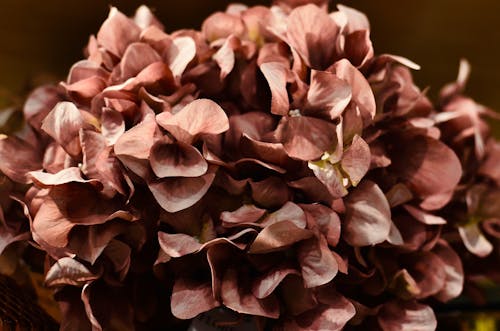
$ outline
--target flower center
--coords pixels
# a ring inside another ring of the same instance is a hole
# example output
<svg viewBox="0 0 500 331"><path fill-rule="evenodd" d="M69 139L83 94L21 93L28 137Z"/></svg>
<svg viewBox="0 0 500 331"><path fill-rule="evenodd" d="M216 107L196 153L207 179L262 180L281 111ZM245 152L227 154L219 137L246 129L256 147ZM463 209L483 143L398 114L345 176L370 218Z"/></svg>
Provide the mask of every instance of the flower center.
<svg viewBox="0 0 500 331"><path fill-rule="evenodd" d="M289 112L289 116L292 117L297 117L301 116L300 110L298 109L293 109L295 110L290 110Z"/></svg>

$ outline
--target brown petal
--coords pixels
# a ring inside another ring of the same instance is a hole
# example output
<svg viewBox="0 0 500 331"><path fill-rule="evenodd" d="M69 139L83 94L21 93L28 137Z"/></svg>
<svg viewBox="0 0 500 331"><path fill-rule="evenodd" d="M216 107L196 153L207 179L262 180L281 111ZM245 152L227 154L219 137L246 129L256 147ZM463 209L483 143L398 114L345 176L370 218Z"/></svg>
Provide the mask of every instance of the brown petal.
<svg viewBox="0 0 500 331"><path fill-rule="evenodd" d="M307 218L307 228L312 230L318 228L323 235L327 241L328 245L335 246L337 245L340 239L341 227L339 216L332 209L320 204L317 203L313 204L308 205L302 204L299 206L306 212Z"/></svg>
<svg viewBox="0 0 500 331"><path fill-rule="evenodd" d="M24 105L23 110L24 116L28 123L37 130L40 130L42 123L42 121L47 115L61 99L60 91L57 87L53 86L41 86L32 91L28 97Z"/></svg>
<svg viewBox="0 0 500 331"><path fill-rule="evenodd" d="M150 161L151 167L154 172L159 178L172 177L199 177L206 173L208 169L208 165L204 158L198 150L191 145L181 142L172 143L164 141L159 141L152 146L150 154Z"/></svg>
<svg viewBox="0 0 500 331"><path fill-rule="evenodd" d="M249 182L252 192L252 199L258 204L267 208L273 208L281 206L291 199L291 193L286 184L283 180L277 177L270 177L260 181L251 181Z"/></svg>
<svg viewBox="0 0 500 331"><path fill-rule="evenodd" d="M40 154L35 148L24 141L16 137L10 137L0 134L0 171L14 181L21 183L27 184L31 182L31 179L28 173L42 168L42 162Z"/></svg>
<svg viewBox="0 0 500 331"><path fill-rule="evenodd" d="M136 76L140 72L146 67L151 64L155 62L161 61L161 57L158 54L152 47L145 43L137 42L131 44L127 46L126 50L120 63L120 70L122 79L127 79Z"/></svg>
<svg viewBox="0 0 500 331"><path fill-rule="evenodd" d="M210 283L196 282L182 277L177 279L176 280L172 291L171 306L172 314L176 317L182 319L191 319L195 317L199 314L210 310L220 305L213 297Z"/></svg>
<svg viewBox="0 0 500 331"><path fill-rule="evenodd" d="M308 66L314 69L323 70L332 64L335 56L337 37L339 33L339 28L325 11L312 4L308 4L294 9L290 14L288 18L287 29L287 38L288 42L301 56Z"/></svg>
<svg viewBox="0 0 500 331"><path fill-rule="evenodd" d="M94 274L86 267L75 259L68 257L63 257L55 262L49 270L46 275L45 280L45 285L50 287L66 285L81 286L94 280L100 276Z"/></svg>
<svg viewBox="0 0 500 331"><path fill-rule="evenodd" d="M339 78L331 72L312 70L311 73L311 83L307 95L307 107L311 108L317 112L319 111L328 115L331 119L335 119L340 116L351 100L351 87L346 81Z"/></svg>
<svg viewBox="0 0 500 331"><path fill-rule="evenodd" d="M165 112L157 115L157 120L158 124L168 131L177 139L186 143L190 144L196 139L198 135L205 134L219 134L229 129L229 122L227 116L222 108L216 103L208 99L198 99L190 103L177 113L173 115Z"/></svg>
<svg viewBox="0 0 500 331"><path fill-rule="evenodd" d="M374 245L385 241L388 237L391 227L391 210L383 192L375 183L366 180L357 188L351 192L346 201L346 215L343 229L344 233L344 238L351 246L363 246Z"/></svg>
<svg viewBox="0 0 500 331"><path fill-rule="evenodd" d="M140 28L130 19L113 7L112 6L108 17L101 27L97 35L97 40L100 45L110 52L119 57L121 57L129 44L135 41L138 41L140 33Z"/></svg>
<svg viewBox="0 0 500 331"><path fill-rule="evenodd" d="M278 115L287 115L289 110L289 100L288 93L286 88L287 80L287 74L288 70L282 63L276 62L270 62L266 63L263 63L260 65L260 69L266 79L270 89L272 95L271 104L271 113Z"/></svg>
<svg viewBox="0 0 500 331"><path fill-rule="evenodd" d="M200 200L203 197L210 187L215 177L214 173L209 171L208 173L200 177L186 177L166 178L149 182L148 186L159 205L168 212L176 212L190 207Z"/></svg>
<svg viewBox="0 0 500 331"><path fill-rule="evenodd" d="M316 162L309 162L308 166L313 172L316 178L325 186L332 198L340 198L346 196L348 193L344 180L344 177L338 166L326 161L320 161Z"/></svg>
<svg viewBox="0 0 500 331"><path fill-rule="evenodd" d="M413 301L406 302L402 301L391 301L391 302L384 304L379 312L378 321L384 331L400 331L409 330L430 331L434 331L437 326L436 318L431 307L417 303Z"/></svg>
<svg viewBox="0 0 500 331"><path fill-rule="evenodd" d="M359 136L355 135L353 139L352 143L344 152L342 158L341 165L343 169L347 174L353 186L357 186L358 184L368 171L370 166L371 158L370 148L366 142Z"/></svg>
<svg viewBox="0 0 500 331"><path fill-rule="evenodd" d="M403 205L407 212L411 215L416 219L421 222L428 225L434 225L447 224L446 220L441 217L425 212L417 208L410 205Z"/></svg>
<svg viewBox="0 0 500 331"><path fill-rule="evenodd" d="M86 127L83 117L79 109L72 102L59 102L44 120L41 128L55 140L65 149L67 153L74 157L78 156L80 154L81 150L79 139L79 129Z"/></svg>
<svg viewBox="0 0 500 331"><path fill-rule="evenodd" d="M369 60L373 58L374 54L374 50L370 38L370 32L367 30L360 30L349 34L346 37L344 49L345 56L349 59L352 64L358 68L364 66Z"/></svg>
<svg viewBox="0 0 500 331"><path fill-rule="evenodd" d="M255 239L250 248L249 253L258 254L262 254L271 252L281 250L298 242L310 238L313 234L311 231L297 227L292 221L280 221L282 222L275 223L263 229Z"/></svg>
<svg viewBox="0 0 500 331"><path fill-rule="evenodd" d="M292 158L306 161L318 159L325 152L333 149L337 145L336 127L334 124L320 119L304 116L298 116L296 117L285 117L281 120L277 130L277 137L282 143L288 155Z"/></svg>

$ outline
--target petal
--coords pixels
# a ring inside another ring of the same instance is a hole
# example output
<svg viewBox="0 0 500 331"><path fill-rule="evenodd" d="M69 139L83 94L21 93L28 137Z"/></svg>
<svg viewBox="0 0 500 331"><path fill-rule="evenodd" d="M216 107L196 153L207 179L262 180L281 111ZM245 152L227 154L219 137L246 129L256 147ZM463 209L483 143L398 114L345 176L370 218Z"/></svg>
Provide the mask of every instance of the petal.
<svg viewBox="0 0 500 331"><path fill-rule="evenodd" d="M92 99L102 91L106 88L107 84L105 80L101 77L96 76L92 76L78 81L71 84L61 83L61 84L67 92L71 99L80 104L89 104Z"/></svg>
<svg viewBox="0 0 500 331"><path fill-rule="evenodd" d="M337 145L336 127L334 124L320 119L304 116L288 117L282 119L277 129L277 137L282 142L286 152L292 158L306 161L318 159L325 152L333 149Z"/></svg>
<svg viewBox="0 0 500 331"><path fill-rule="evenodd" d="M361 31L356 31L347 35L345 40L344 51L346 58L348 58L353 65L359 68L365 65L369 60L373 58L374 54L374 50L370 38L370 34L368 30L359 30Z"/></svg>
<svg viewBox="0 0 500 331"><path fill-rule="evenodd" d="M140 28L130 19L113 7L111 7L109 15L105 22L102 25L97 35L97 40L99 44L116 56L121 57L129 44L135 41L138 41L140 33Z"/></svg>
<svg viewBox="0 0 500 331"><path fill-rule="evenodd" d="M337 245L340 239L341 226L339 216L331 209L323 205L319 204L308 204L310 205L301 204L300 207L306 212L307 218L307 228L312 230L313 229L318 228L323 235L327 241L328 245L335 246Z"/></svg>
<svg viewBox="0 0 500 331"><path fill-rule="evenodd" d="M274 291L287 276L292 274L299 275L301 274L298 271L292 268L282 267L278 267L271 270L257 279L254 283L252 288L252 292L255 297L262 299L268 296L274 292Z"/></svg>
<svg viewBox="0 0 500 331"><path fill-rule="evenodd" d="M339 169L338 165L333 165L329 162L323 161L317 162L309 162L308 166L313 172L315 176L327 189L330 194L333 198L340 198L346 196L348 193L344 179L343 175Z"/></svg>
<svg viewBox="0 0 500 331"><path fill-rule="evenodd" d="M97 279L99 276L94 274L86 267L75 259L68 257L63 257L55 262L47 272L45 278L45 285L50 287L66 285L81 286Z"/></svg>
<svg viewBox="0 0 500 331"><path fill-rule="evenodd" d="M363 246L374 245L383 242L388 238L391 227L391 210L383 192L375 183L366 180L354 190L349 195L346 202L346 213L343 230L344 232L344 238L351 246Z"/></svg>
<svg viewBox="0 0 500 331"><path fill-rule="evenodd" d="M468 225L458 227L458 230L463 242L466 247L468 251L480 257L485 257L489 255L493 251L494 247L482 233L477 223L473 223Z"/></svg>
<svg viewBox="0 0 500 331"><path fill-rule="evenodd" d="M379 312L378 321L384 331L400 331L407 330L430 331L434 331L437 326L436 318L431 307L411 301L407 302L401 301L391 301L391 302L384 304Z"/></svg>
<svg viewBox="0 0 500 331"><path fill-rule="evenodd" d="M239 39L233 35L232 35L227 38L225 42L213 56L213 58L217 63L221 70L220 74L220 78L223 79L233 70L235 63L235 51L242 45Z"/></svg>
<svg viewBox="0 0 500 331"><path fill-rule="evenodd" d="M229 129L229 120L223 109L216 103L208 99L197 99L186 106L180 111L173 115L165 112L157 115L157 120L158 124L168 131L177 139L186 143L190 143L194 141L198 135L205 134L219 134Z"/></svg>
<svg viewBox="0 0 500 331"><path fill-rule="evenodd" d="M240 17L220 12L217 12L208 17L203 23L201 30L205 38L209 43L219 39L226 38L232 34L236 36L244 35L245 27Z"/></svg>
<svg viewBox="0 0 500 331"><path fill-rule="evenodd" d="M462 174L462 168L459 160L454 152L443 143L435 139L425 136L414 136L410 135L405 137L398 136L399 141L397 146L391 155L392 164L390 168L398 174L404 180L406 185L421 198L425 198L435 196L439 198L440 194L447 194L443 199L439 199L427 209L438 209L448 202L451 197L448 193L454 190L460 179ZM446 196L449 200L445 200Z"/></svg>
<svg viewBox="0 0 500 331"><path fill-rule="evenodd" d="M223 304L227 307L240 313L261 316L272 318L279 318L279 306L275 297L269 296L264 299L259 299L250 292L245 291L245 289L240 286L237 273L234 269L227 269L222 279L221 293Z"/></svg>
<svg viewBox="0 0 500 331"><path fill-rule="evenodd" d="M294 203L288 200L281 208L274 212L269 214L260 224L264 227L284 221L290 221L299 228L304 229L306 228L306 215L300 207Z"/></svg>
<svg viewBox="0 0 500 331"><path fill-rule="evenodd" d="M401 183L397 183L386 193L386 197L391 207L392 208L406 203L412 200L413 199L413 195L411 191L409 190L407 186Z"/></svg>
<svg viewBox="0 0 500 331"><path fill-rule="evenodd" d="M331 298L331 302L327 305L319 305L315 308L297 317L295 322L285 326L286 330L295 331L308 331L321 330L338 331L342 330L347 323L356 313L354 305L348 300L339 294L337 296Z"/></svg>
<svg viewBox="0 0 500 331"><path fill-rule="evenodd" d="M337 77L348 82L351 86L352 92L352 99L356 104L358 106L363 118L367 121L374 118L376 111L375 96L374 98L373 92L368 82L361 72L357 69L346 59L343 59L336 62L329 70L335 73Z"/></svg>
<svg viewBox="0 0 500 331"><path fill-rule="evenodd" d="M194 237L181 233L171 234L163 232L158 232L158 241L162 250L169 256L175 258L181 257L185 255L191 254L200 250L202 246Z"/></svg>
<svg viewBox="0 0 500 331"><path fill-rule="evenodd" d="M72 102L59 102L44 120L41 128L55 140L65 149L67 153L74 157L80 155L81 149L79 139L79 130L85 127L85 123L82 115L79 109Z"/></svg>
<svg viewBox="0 0 500 331"><path fill-rule="evenodd" d="M258 204L267 208L273 208L281 206L291 199L291 193L286 184L283 180L277 177L270 177L260 181L251 181L249 182L252 192L252 199Z"/></svg>
<svg viewBox="0 0 500 331"><path fill-rule="evenodd" d="M370 25L367 16L363 13L357 10L350 7L344 5L338 4L337 6L338 10L347 16L348 23L346 27L346 31L348 34L356 31L363 30L370 30Z"/></svg>
<svg viewBox="0 0 500 331"><path fill-rule="evenodd" d="M282 222L275 223L263 229L255 239L250 248L249 253L258 254L263 254L284 249L298 242L309 238L313 235L311 231L297 227L292 221L280 221Z"/></svg>
<svg viewBox="0 0 500 331"><path fill-rule="evenodd" d="M246 204L236 210L231 212L225 211L221 213L220 218L223 222L224 226L228 227L236 225L244 225L242 224L248 225L257 223L261 218L265 215L266 211L265 209L260 209L253 205L248 205Z"/></svg>
<svg viewBox="0 0 500 331"><path fill-rule="evenodd" d="M186 177L166 178L150 182L148 186L159 205L168 212L177 212L190 207L200 200L203 197L210 187L215 177L215 174L209 171L208 173L200 177Z"/></svg>
<svg viewBox="0 0 500 331"><path fill-rule="evenodd" d="M357 186L358 184L368 171L370 166L371 158L370 148L366 142L359 136L355 135L353 139L352 144L344 151L341 162L341 166L348 176L353 186Z"/></svg>
<svg viewBox="0 0 500 331"><path fill-rule="evenodd" d="M338 118L342 113L349 103L351 99L351 86L346 81L339 78L332 73L323 71L311 70L311 83L307 95L307 107L326 114L332 119Z"/></svg>
<svg viewBox="0 0 500 331"><path fill-rule="evenodd" d="M102 135L106 138L108 146L114 145L119 138L125 131L125 122L121 113L117 111L110 108L104 108L101 117L101 125Z"/></svg>
<svg viewBox="0 0 500 331"><path fill-rule="evenodd" d="M260 69L268 83L271 93L272 97L271 102L271 113L278 115L284 115L288 114L289 108L289 100L288 93L286 88L287 80L287 74L288 70L282 63L276 62L269 62L267 63L263 63L260 65Z"/></svg>
<svg viewBox="0 0 500 331"><path fill-rule="evenodd" d="M67 184L70 183L88 183L98 188L102 187L99 181L94 179L87 180L82 178L80 170L78 167L70 167L62 170L55 174L48 173L41 171L33 171L29 173L33 181L38 187L45 188L50 188L54 186Z"/></svg>
<svg viewBox="0 0 500 331"><path fill-rule="evenodd" d="M434 225L447 224L446 220L441 217L431 214L414 207L410 205L403 205L407 212L411 215L416 219L421 222L428 225Z"/></svg>
<svg viewBox="0 0 500 331"><path fill-rule="evenodd" d="M284 278L281 284L281 293L280 293L287 311L293 316L301 314L314 308L318 305L313 289L305 288L302 278L300 276L290 275L291 276Z"/></svg>
<svg viewBox="0 0 500 331"><path fill-rule="evenodd" d="M31 171L42 169L42 163L41 156L37 150L26 142L16 137L10 137L0 134L0 168L1 172L11 179L16 182L27 184L31 182L31 179L28 174Z"/></svg>
<svg viewBox="0 0 500 331"><path fill-rule="evenodd" d="M161 61L161 57L152 47L145 43L136 42L127 46L126 50L120 63L120 70L122 79L127 79L135 76L139 73L145 68L149 65L155 62Z"/></svg>
<svg viewBox="0 0 500 331"><path fill-rule="evenodd" d="M199 177L206 173L208 169L208 165L201 153L193 146L180 141L175 143L166 142L160 140L152 146L150 154L150 161L151 167L154 172L159 178L172 177Z"/></svg>
<svg viewBox="0 0 500 331"><path fill-rule="evenodd" d="M189 63L193 60L196 54L196 45L193 39L189 37L180 37L173 39L172 44L168 49L167 56L167 62L172 72L173 76L177 79L181 77Z"/></svg>
<svg viewBox="0 0 500 331"><path fill-rule="evenodd" d="M322 70L326 68L333 63L334 58L336 54L336 43L339 32L339 28L326 12L314 5L310 4L293 9L288 18L287 29L287 39L289 44L298 52L310 68Z"/></svg>
<svg viewBox="0 0 500 331"><path fill-rule="evenodd" d="M298 248L298 258L305 287L310 288L317 287L328 283L337 275L338 271L337 261L330 251L326 240L321 236L318 238L312 238L302 242Z"/></svg>
<svg viewBox="0 0 500 331"><path fill-rule="evenodd" d="M183 277L176 279L172 292L171 301L171 311L174 316L180 319L191 319L195 317L199 314L210 310L220 305L213 297L210 283L198 282L186 279Z"/></svg>
<svg viewBox="0 0 500 331"><path fill-rule="evenodd" d="M42 123L42 121L47 115L56 105L61 99L60 91L57 87L51 86L41 86L32 91L24 104L23 110L24 116L28 123L37 130L40 130Z"/></svg>
<svg viewBox="0 0 500 331"><path fill-rule="evenodd" d="M461 259L455 251L451 248L447 242L440 240L432 251L443 261L446 279L443 288L436 294L433 296L442 302L446 302L457 297L462 293L464 282L464 272Z"/></svg>
<svg viewBox="0 0 500 331"><path fill-rule="evenodd" d="M137 8L137 9L134 16L134 20L135 24L143 30L147 28L147 27L154 26L160 29L163 29L163 26L154 15L152 11L146 5L142 5Z"/></svg>

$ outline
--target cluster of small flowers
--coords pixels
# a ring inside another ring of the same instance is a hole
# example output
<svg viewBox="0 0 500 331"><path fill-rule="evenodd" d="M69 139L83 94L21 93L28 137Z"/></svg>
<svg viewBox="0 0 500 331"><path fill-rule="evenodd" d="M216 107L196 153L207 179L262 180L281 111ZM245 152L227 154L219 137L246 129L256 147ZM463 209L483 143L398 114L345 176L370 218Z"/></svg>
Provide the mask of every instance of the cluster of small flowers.
<svg viewBox="0 0 500 331"><path fill-rule="evenodd" d="M200 314L221 306L252 317L260 328L268 330L435 330L436 320L432 305L460 296L466 278L472 286L486 276L500 282L499 273L487 265L498 264L500 243L500 144L492 138L483 117L498 115L462 95L469 69L464 61L457 81L443 89L437 106L412 81L411 70L419 66L404 58L390 54L374 55L368 21L364 14L344 5L329 13L326 1L278 0L272 7L234 5L205 19L201 30L181 30L168 34L146 6L140 7L131 19L114 9L85 49L87 58L73 65L65 82L33 90L23 109L27 125L18 135L0 138L2 185L0 224L0 252L13 242L24 241L45 252L46 285L54 288L63 315L61 330L128 330L179 329Z"/></svg>

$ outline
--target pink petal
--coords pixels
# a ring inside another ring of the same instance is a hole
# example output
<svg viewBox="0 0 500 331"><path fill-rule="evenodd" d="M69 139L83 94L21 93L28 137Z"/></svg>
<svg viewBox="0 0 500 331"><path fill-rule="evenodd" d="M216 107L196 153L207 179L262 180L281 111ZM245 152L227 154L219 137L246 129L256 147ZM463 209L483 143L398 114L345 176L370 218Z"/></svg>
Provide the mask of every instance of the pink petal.
<svg viewBox="0 0 500 331"><path fill-rule="evenodd" d="M226 38L231 35L240 36L244 33L245 27L240 17L220 12L216 13L211 15L203 22L201 30L205 38L209 43L219 39Z"/></svg>
<svg viewBox="0 0 500 331"><path fill-rule="evenodd" d="M299 275L301 274L298 271L292 268L278 267L271 270L257 279L254 283L252 288L252 292L255 297L262 299L272 294L274 291L287 276L292 274Z"/></svg>
<svg viewBox="0 0 500 331"><path fill-rule="evenodd" d="M49 188L54 186L61 185L69 183L88 183L95 186L97 188L102 188L102 184L98 180L92 179L87 180L82 178L80 169L77 167L70 167L62 170L55 174L48 173L41 171L33 171L29 173L33 181L38 187L45 188Z"/></svg>
<svg viewBox="0 0 500 331"><path fill-rule="evenodd" d="M239 39L233 35L232 35L227 38L225 42L213 56L213 58L217 63L221 70L220 74L220 78L223 79L233 70L235 63L235 50L241 46L241 43Z"/></svg>
<svg viewBox="0 0 500 331"><path fill-rule="evenodd" d="M284 115L288 114L289 108L289 100L288 93L286 88L287 80L287 74L288 70L282 63L276 62L269 62L267 63L263 63L260 65L260 69L266 79L270 89L272 95L271 104L271 113L278 115Z"/></svg>
<svg viewBox="0 0 500 331"><path fill-rule="evenodd" d="M294 203L288 200L281 208L276 211L271 213L263 220L262 219L261 225L264 227L284 221L291 221L297 228L305 229L307 224L306 219L306 215L300 207Z"/></svg>
<svg viewBox="0 0 500 331"><path fill-rule="evenodd" d="M168 49L167 56L167 62L172 72L173 76L177 79L181 77L189 63L193 60L196 54L196 45L193 39L189 37L178 37L173 40L171 45Z"/></svg>
<svg viewBox="0 0 500 331"><path fill-rule="evenodd" d="M457 297L462 293L464 282L464 272L461 259L457 253L444 240L440 240L432 251L443 261L446 278L443 288L436 294L433 296L442 302L446 302Z"/></svg>
<svg viewBox="0 0 500 331"><path fill-rule="evenodd" d="M159 178L172 177L199 177L206 173L208 169L208 165L204 158L198 150L191 145L180 142L172 143L160 140L152 146L150 154L150 161L151 167L154 172Z"/></svg>
<svg viewBox="0 0 500 331"><path fill-rule="evenodd" d="M339 4L337 6L338 10L347 16L348 23L346 29L346 33L351 33L355 31L364 30L370 30L370 25L367 16L363 13L357 10L350 7Z"/></svg>
<svg viewBox="0 0 500 331"><path fill-rule="evenodd" d="M320 161L318 162L309 162L308 166L313 172L316 178L325 186L332 198L337 199L346 196L348 192L345 186L343 174L341 173L340 168L336 165L332 165L330 162Z"/></svg>
<svg viewBox="0 0 500 331"><path fill-rule="evenodd" d="M432 225L447 224L446 220L441 217L431 214L414 207L410 205L403 205L407 212L411 215L416 219L421 222L428 225Z"/></svg>
<svg viewBox="0 0 500 331"><path fill-rule="evenodd" d="M261 218L265 215L266 211L265 209L260 209L253 205L248 205L246 204L236 210L231 212L225 211L221 213L220 218L223 222L224 226L228 227L238 225L244 225L242 224L248 225L257 223Z"/></svg>
<svg viewBox="0 0 500 331"><path fill-rule="evenodd" d="M250 248L249 253L258 254L262 254L285 249L293 244L309 238L313 235L311 231L297 227L292 221L280 221L282 222L275 223L263 229L255 239Z"/></svg>
<svg viewBox="0 0 500 331"><path fill-rule="evenodd" d="M310 68L322 70L326 68L333 63L336 53L336 45L339 28L326 12L314 5L310 4L296 8L292 11L288 18L287 29L287 39L289 44L298 52Z"/></svg>
<svg viewBox="0 0 500 331"><path fill-rule="evenodd" d="M67 92L71 98L71 99L80 104L89 104L92 99L98 94L105 89L107 85L106 81L102 78L97 76L91 76L93 77L86 78L71 84L61 83L61 84Z"/></svg>
<svg viewBox="0 0 500 331"><path fill-rule="evenodd" d="M28 174L31 171L42 169L42 163L41 156L35 148L24 141L16 137L10 137L0 134L0 168L1 172L16 182L27 184L31 182L31 179Z"/></svg>
<svg viewBox="0 0 500 331"><path fill-rule="evenodd" d="M84 119L79 109L72 102L59 102L44 120L41 128L55 140L65 149L67 153L74 157L78 156L81 152L81 149L79 139L79 130L87 126L84 121Z"/></svg>
<svg viewBox="0 0 500 331"><path fill-rule="evenodd" d="M162 250L169 256L175 258L181 257L185 255L191 254L200 250L202 246L194 237L181 233L171 234L163 232L158 232L158 241Z"/></svg>
<svg viewBox="0 0 500 331"><path fill-rule="evenodd" d="M89 269L75 259L68 257L63 257L55 262L47 272L45 278L45 285L50 287L66 285L81 286L92 281L97 279L99 275L94 275Z"/></svg>
<svg viewBox="0 0 500 331"><path fill-rule="evenodd" d="M443 143L430 137L420 136L415 136L401 137L398 145L402 147L396 149L391 156L393 163L394 170L399 174L409 188L421 197L425 198L429 196L434 196L438 198L434 204L427 203L434 208L425 208L427 209L438 209L448 202L451 197L448 193L454 189L460 180L462 173L462 168L459 160L453 151ZM443 199L439 196L444 193Z"/></svg>
<svg viewBox="0 0 500 331"><path fill-rule="evenodd" d="M458 229L461 238L468 251L480 257L485 257L489 255L493 251L494 247L482 233L477 223L473 223L463 226L459 226Z"/></svg>
<svg viewBox="0 0 500 331"><path fill-rule="evenodd" d="M143 30L147 28L147 27L154 26L160 29L163 29L163 26L154 15L152 11L146 5L142 5L137 8L137 9L133 18L136 25L142 29Z"/></svg>
<svg viewBox="0 0 500 331"><path fill-rule="evenodd" d="M60 101L62 97L58 88L53 86L41 86L32 91L28 97L24 105L23 110L24 116L27 122L33 127L37 130L40 130L43 120L47 115L56 105Z"/></svg>
<svg viewBox="0 0 500 331"><path fill-rule="evenodd" d="M302 242L299 246L298 251L298 258L305 287L310 288L317 287L328 283L337 275L338 271L337 261L330 251L327 243L323 236L318 238L312 238Z"/></svg>
<svg viewBox="0 0 500 331"><path fill-rule="evenodd" d="M190 207L200 200L203 197L210 187L215 177L214 173L209 171L208 173L200 177L186 177L166 178L150 182L148 186L159 205L168 212L177 212Z"/></svg>
<svg viewBox="0 0 500 331"><path fill-rule="evenodd" d="M319 330L338 331L342 330L349 320L353 318L356 313L354 305L348 300L339 294L337 294L336 297L332 297L328 305L319 305L315 308L297 317L295 322L290 323L285 326L287 331L312 331Z"/></svg>
<svg viewBox="0 0 500 331"><path fill-rule="evenodd" d="M135 41L138 41L140 33L140 28L130 19L113 7L112 6L108 17L101 27L97 35L97 40L99 44L116 56L121 57L129 44Z"/></svg>
<svg viewBox="0 0 500 331"><path fill-rule="evenodd" d="M341 226L339 216L331 209L323 205L319 204L308 204L310 205L301 204L300 207L306 212L307 220L307 228L312 230L316 228L320 231L327 241L328 245L335 246L337 245L340 239Z"/></svg>
<svg viewBox="0 0 500 331"><path fill-rule="evenodd" d="M329 70L335 73L337 77L346 81L351 85L352 91L352 99L360 109L363 119L367 120L373 119L376 113L376 109L375 98L368 82L361 72L357 69L346 59L343 59L336 62Z"/></svg>
<svg viewBox="0 0 500 331"><path fill-rule="evenodd" d="M347 174L353 186L357 186L358 184L368 171L370 166L371 158L370 148L366 142L362 138L355 134L352 143L344 152L342 158L341 165L343 169Z"/></svg>
<svg viewBox="0 0 500 331"><path fill-rule="evenodd" d="M364 66L369 60L373 58L374 54L374 50L370 38L370 34L368 30L361 30L353 32L347 35L346 38L344 49L345 56L349 59L352 64L358 68Z"/></svg>
<svg viewBox="0 0 500 331"><path fill-rule="evenodd" d="M275 297L269 296L264 299L259 299L250 292L245 291L239 284L238 276L236 271L232 269L227 269L222 279L221 293L223 304L227 307L240 313L261 316L272 318L279 318L279 306Z"/></svg>
<svg viewBox="0 0 500 331"><path fill-rule="evenodd" d="M210 283L204 283L192 281L184 278L177 278L172 291L171 304L172 315L180 319L191 319L195 317L199 314L210 310L220 305L213 297Z"/></svg>
<svg viewBox="0 0 500 331"><path fill-rule="evenodd" d="M229 129L229 123L228 118L223 109L216 103L208 99L197 99L186 106L180 111L173 115L169 113L162 113L156 116L158 124L171 133L175 138L188 144L194 141L197 136L204 134L219 134Z"/></svg>
<svg viewBox="0 0 500 331"><path fill-rule="evenodd" d="M252 192L252 199L258 204L267 208L271 208L280 206L284 204L291 199L291 193L286 184L283 180L277 177L270 177L260 181L251 181L249 182Z"/></svg>
<svg viewBox="0 0 500 331"><path fill-rule="evenodd" d="M127 79L135 76L139 73L146 67L151 64L155 62L161 61L161 57L152 47L145 43L138 42L128 45L120 63L120 70L122 79Z"/></svg>
<svg viewBox="0 0 500 331"><path fill-rule="evenodd" d="M313 70L311 72L311 83L307 95L307 107L312 109L316 112L326 113L331 119L335 119L339 117L348 105L351 99L351 87L348 83L329 72Z"/></svg>
<svg viewBox="0 0 500 331"><path fill-rule="evenodd" d="M391 302L384 304L381 309L378 318L378 322L384 331L402 331L406 330L425 331L434 331L437 326L436 318L431 307L411 301L407 302L401 301L391 301Z"/></svg>
<svg viewBox="0 0 500 331"><path fill-rule="evenodd" d="M346 215L343 229L344 233L344 238L351 246L363 246L374 245L383 242L388 238L391 227L391 212L390 207L382 191L375 183L366 180L354 190L349 195L346 202Z"/></svg>
<svg viewBox="0 0 500 331"><path fill-rule="evenodd" d="M288 155L292 158L306 161L318 159L325 152L333 149L337 145L336 127L334 124L320 119L304 116L298 116L296 117L284 117L281 121L277 129L277 137L282 143Z"/></svg>

